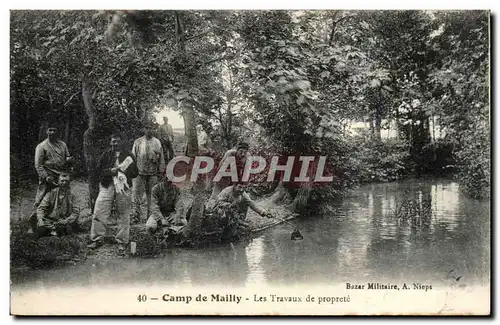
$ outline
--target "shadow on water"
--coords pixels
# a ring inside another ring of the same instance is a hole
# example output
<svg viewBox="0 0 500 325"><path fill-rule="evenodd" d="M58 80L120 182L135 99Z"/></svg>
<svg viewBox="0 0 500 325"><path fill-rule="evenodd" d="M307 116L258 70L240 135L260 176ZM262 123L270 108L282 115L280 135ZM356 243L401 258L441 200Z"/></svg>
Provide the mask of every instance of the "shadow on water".
<svg viewBox="0 0 500 325"><path fill-rule="evenodd" d="M151 285L176 283L180 284L241 286L259 284L331 284L358 281L425 281L433 283L449 280L450 271L463 277L462 282L488 284L490 263L490 208L489 203L469 199L461 194L455 182L442 180L413 180L386 184L371 184L359 188L339 205L331 206L330 213L294 220L304 237L301 241L289 240L293 226L284 224L269 229L254 239L232 245L216 246L197 250L191 249L174 249L167 251L164 257L153 259L125 259L101 261L87 261L78 265L47 270L28 270L12 272L11 277L14 286L23 287L92 286L130 284ZM421 208L427 205L432 217L423 220L421 224L399 222L393 213L408 196Z"/></svg>

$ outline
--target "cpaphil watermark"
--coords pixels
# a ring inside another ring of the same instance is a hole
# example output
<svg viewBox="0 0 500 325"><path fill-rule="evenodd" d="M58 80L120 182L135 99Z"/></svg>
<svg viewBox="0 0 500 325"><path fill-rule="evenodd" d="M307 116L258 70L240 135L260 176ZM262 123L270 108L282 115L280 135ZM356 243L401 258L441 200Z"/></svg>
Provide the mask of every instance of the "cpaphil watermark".
<svg viewBox="0 0 500 325"><path fill-rule="evenodd" d="M238 159L234 156L229 156L217 161L213 158L209 156L197 156L193 158L186 156L177 156L170 160L166 168L165 175L171 182L179 184L190 182L195 182L201 179L210 179L215 182L219 182L223 178L229 179L233 182L256 183L281 181L285 183L301 184L302 183L314 184L321 183L331 183L334 178L326 167L327 156L287 156L289 157L277 156L266 157L255 155L249 155L242 159Z"/></svg>

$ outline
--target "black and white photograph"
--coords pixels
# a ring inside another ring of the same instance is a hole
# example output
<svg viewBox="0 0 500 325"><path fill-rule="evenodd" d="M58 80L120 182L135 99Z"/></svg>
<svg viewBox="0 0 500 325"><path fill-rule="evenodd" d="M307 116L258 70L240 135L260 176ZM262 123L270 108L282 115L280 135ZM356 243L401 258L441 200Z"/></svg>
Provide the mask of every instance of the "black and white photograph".
<svg viewBox="0 0 500 325"><path fill-rule="evenodd" d="M256 315L260 316L357 315L491 315L491 12L487 10L296 10L255 10L106 9L82 10L10 10L9 34L10 146L10 246L10 314L15 316L78 315Z"/></svg>

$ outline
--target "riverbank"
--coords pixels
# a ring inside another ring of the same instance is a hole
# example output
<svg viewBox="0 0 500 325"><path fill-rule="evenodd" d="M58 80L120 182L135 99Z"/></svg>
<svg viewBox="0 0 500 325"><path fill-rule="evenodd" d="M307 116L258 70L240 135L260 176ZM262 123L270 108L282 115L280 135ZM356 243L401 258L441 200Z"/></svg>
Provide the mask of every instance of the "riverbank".
<svg viewBox="0 0 500 325"><path fill-rule="evenodd" d="M69 262L61 267L41 268L28 267L11 269L12 286L35 289L47 287L84 286L95 285L99 286L120 285L124 283L162 287L181 285L205 286L209 284L218 285L280 285L353 283L395 281L437 284L443 281L451 281L451 275L461 279L453 284L469 287L474 284L489 285L490 253L490 202L474 200L462 194L459 185L454 181L439 179L414 179L398 182L370 184L356 188L344 201L330 207L329 212L295 219L290 221L299 228L304 238L300 241L291 241L289 236L294 227L287 224L273 226L249 239L230 244L211 245L194 249L167 249L157 258L98 258L93 255L75 263ZM406 223L399 223L391 214L404 195L430 200L433 216L430 223L421 227L415 227ZM102 249L113 251L113 245Z"/></svg>

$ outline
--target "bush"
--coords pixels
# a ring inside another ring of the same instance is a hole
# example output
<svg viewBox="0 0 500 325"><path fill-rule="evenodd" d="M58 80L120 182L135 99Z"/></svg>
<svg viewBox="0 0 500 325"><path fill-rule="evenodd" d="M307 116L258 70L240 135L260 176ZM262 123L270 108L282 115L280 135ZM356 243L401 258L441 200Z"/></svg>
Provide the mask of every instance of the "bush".
<svg viewBox="0 0 500 325"><path fill-rule="evenodd" d="M354 168L356 172L356 178L359 183L376 182L385 182L399 180L411 174L414 170L414 163L411 162L410 158L408 145L401 141L392 139L384 141L379 141L369 137L363 136L353 138L354 147L358 149L353 154Z"/></svg>
<svg viewBox="0 0 500 325"><path fill-rule="evenodd" d="M418 155L418 174L430 174L436 176L441 176L454 170L456 163L453 157L453 146L451 142L445 139L439 139L424 146Z"/></svg>
<svg viewBox="0 0 500 325"><path fill-rule="evenodd" d="M491 176L490 165L490 144L489 131L484 128L478 128L467 132L463 138L464 140L460 148L456 150L457 164L457 172L456 176L461 186L461 190L470 197L477 199L488 199L490 196Z"/></svg>

